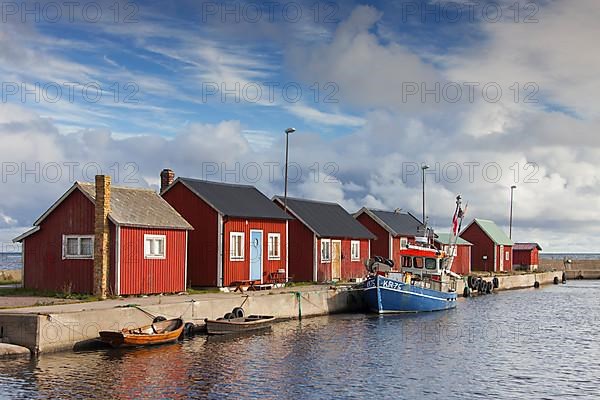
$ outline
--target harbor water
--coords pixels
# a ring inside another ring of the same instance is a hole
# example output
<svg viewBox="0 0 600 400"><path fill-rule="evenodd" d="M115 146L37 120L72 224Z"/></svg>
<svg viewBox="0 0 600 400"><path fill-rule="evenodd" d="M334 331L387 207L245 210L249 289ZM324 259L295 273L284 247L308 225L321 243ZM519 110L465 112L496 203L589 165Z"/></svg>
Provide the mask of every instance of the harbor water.
<svg viewBox="0 0 600 400"><path fill-rule="evenodd" d="M0 362L0 398L79 398L83 399L142 398L330 399L334 398L447 399L481 398L526 399L598 398L600 392L597 383L600 378L600 320L600 281L571 281L566 285L555 285L537 289L511 291L469 299L460 299L456 309L440 312L412 315L381 316L360 314L336 315L277 323L270 332L230 338L210 338L198 336L171 345L127 350L104 349L73 353L46 354L30 359L5 359Z"/></svg>

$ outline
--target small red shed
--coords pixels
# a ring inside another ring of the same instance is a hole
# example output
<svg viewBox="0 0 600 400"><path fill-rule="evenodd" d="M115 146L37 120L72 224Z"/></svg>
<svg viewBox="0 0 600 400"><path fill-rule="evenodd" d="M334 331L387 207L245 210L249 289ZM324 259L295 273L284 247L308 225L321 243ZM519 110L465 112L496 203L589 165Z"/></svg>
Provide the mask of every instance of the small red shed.
<svg viewBox="0 0 600 400"><path fill-rule="evenodd" d="M174 175L171 170L163 170L161 174L162 197L190 222L194 228L189 237L188 262L188 281L191 286L208 287L225 287L236 281L253 280L263 283L274 283L287 281L287 222L289 217L256 188L252 186L216 182L180 177L173 181Z"/></svg>
<svg viewBox="0 0 600 400"><path fill-rule="evenodd" d="M339 204L292 198L287 198L287 210L294 219L289 222L290 253L289 264L290 275L294 281L306 281L323 282L345 280L363 277L366 273L364 261L370 257L370 241L376 237L359 223L346 211ZM284 201L282 197L276 196L273 201L284 209Z"/></svg>
<svg viewBox="0 0 600 400"><path fill-rule="evenodd" d="M515 269L534 271L538 269L539 265L539 253L542 249L538 243L515 243L513 249L513 265Z"/></svg>
<svg viewBox="0 0 600 400"><path fill-rule="evenodd" d="M471 272L471 248L473 245L469 242L459 237L456 240L455 252L452 264L451 270L456 273L462 275L469 275ZM437 233L434 241L437 248L449 254L452 237L449 233Z"/></svg>
<svg viewBox="0 0 600 400"><path fill-rule="evenodd" d="M359 222L375 235L376 239L371 242L371 253L374 256L381 256L393 260L395 266L400 266L400 250L408 244L416 244L416 237L423 236L423 224L413 214L396 211L386 211L363 208L353 215Z"/></svg>
<svg viewBox="0 0 600 400"><path fill-rule="evenodd" d="M493 221L481 219L475 219L458 235L472 244L471 253L471 269L477 271L485 271L500 272L512 270L512 250L513 242Z"/></svg>
<svg viewBox="0 0 600 400"><path fill-rule="evenodd" d="M24 287L38 290L69 291L80 293L94 293L101 297L109 295L130 295L181 292L185 290L186 253L188 230L193 229L171 206L152 190L111 186L109 176L96 176L96 184L77 182L34 223L34 228L13 240L22 243L23 253Z"/></svg>

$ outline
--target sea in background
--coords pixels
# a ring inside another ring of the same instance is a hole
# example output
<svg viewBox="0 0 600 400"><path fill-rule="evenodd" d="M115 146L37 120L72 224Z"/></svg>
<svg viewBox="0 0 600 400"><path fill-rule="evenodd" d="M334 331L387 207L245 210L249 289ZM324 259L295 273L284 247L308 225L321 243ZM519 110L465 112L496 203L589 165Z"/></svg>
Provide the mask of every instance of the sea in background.
<svg viewBox="0 0 600 400"><path fill-rule="evenodd" d="M0 270L16 270L21 269L22 265L22 260L21 253L0 253Z"/></svg>
<svg viewBox="0 0 600 400"><path fill-rule="evenodd" d="M545 253L541 252L539 256L543 259L558 260L563 260L565 257L572 260L600 260L600 253Z"/></svg>

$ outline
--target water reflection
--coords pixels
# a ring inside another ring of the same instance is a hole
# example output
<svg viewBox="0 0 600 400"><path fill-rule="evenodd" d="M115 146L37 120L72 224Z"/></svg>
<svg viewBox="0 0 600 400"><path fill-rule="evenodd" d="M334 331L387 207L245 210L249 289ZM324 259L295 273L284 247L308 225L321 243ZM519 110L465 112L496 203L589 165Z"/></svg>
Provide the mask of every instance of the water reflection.
<svg viewBox="0 0 600 400"><path fill-rule="evenodd" d="M461 399L465 397L532 398L597 397L596 383L600 375L600 344L597 333L600 320L600 282L569 282L568 286L558 285L539 290L507 292L481 298L461 300L456 310L419 315L380 316L366 315L340 315L285 322L274 326L273 330L254 335L229 338L208 338L200 336L167 346L124 350L107 349L74 353L48 354L32 360L8 359L0 362L0 397L17 398L95 398L99 399L190 398L361 398L428 398Z"/></svg>

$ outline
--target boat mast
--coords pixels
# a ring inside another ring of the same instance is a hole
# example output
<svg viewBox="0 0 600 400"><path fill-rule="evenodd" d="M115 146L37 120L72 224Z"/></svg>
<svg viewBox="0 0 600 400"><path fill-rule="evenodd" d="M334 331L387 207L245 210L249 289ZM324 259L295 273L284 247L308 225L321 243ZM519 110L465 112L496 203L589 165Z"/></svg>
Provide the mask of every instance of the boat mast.
<svg viewBox="0 0 600 400"><path fill-rule="evenodd" d="M451 229L451 233L449 243L449 252L450 256L448 258L447 264L445 269L449 271L451 270L456 251L458 236L461 228L464 215L462 208L462 198L460 194L456 198L456 207L452 223Z"/></svg>

